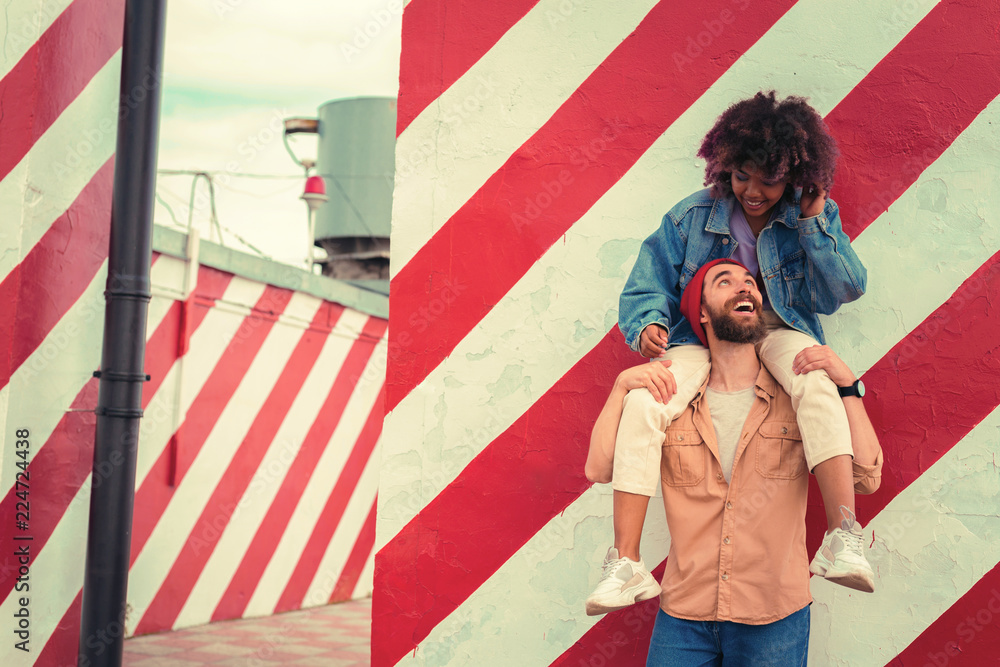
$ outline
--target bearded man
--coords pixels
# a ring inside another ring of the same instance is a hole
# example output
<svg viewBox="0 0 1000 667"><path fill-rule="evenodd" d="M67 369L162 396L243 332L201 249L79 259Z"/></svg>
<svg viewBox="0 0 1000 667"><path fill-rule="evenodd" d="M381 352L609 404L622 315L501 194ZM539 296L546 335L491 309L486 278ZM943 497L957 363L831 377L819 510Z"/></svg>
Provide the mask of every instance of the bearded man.
<svg viewBox="0 0 1000 667"><path fill-rule="evenodd" d="M777 322L770 322L754 278L745 267L731 260L716 260L703 266L685 290L680 309L711 352L711 373L686 410L665 429L661 453L661 486L671 543L664 576L658 586L639 559L636 566L612 548L598 589L605 600L613 588L639 600L659 594L660 604L646 666L699 665L806 665L809 633L809 571L827 577L843 554L860 554L864 546L861 528L848 508L842 507L842 526L830 532L810 565L805 542L805 516L809 473L791 399L761 363L755 346ZM845 392L843 399L852 431L854 490L862 494L874 492L880 486L882 451L859 395ZM667 382L666 363L647 363L621 372L593 430L591 452L602 451L618 434L624 397L629 390ZM799 374L822 368L841 387L856 385L854 374L828 347L817 345L801 351L792 365ZM619 518L631 516L628 493L615 491L616 537Z"/></svg>

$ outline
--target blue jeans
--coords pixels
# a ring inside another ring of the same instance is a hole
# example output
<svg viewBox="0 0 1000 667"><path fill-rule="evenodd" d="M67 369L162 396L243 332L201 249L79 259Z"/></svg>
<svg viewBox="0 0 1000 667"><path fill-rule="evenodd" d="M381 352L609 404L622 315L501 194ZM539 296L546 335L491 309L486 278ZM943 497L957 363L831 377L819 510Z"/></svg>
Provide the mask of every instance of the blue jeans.
<svg viewBox="0 0 1000 667"><path fill-rule="evenodd" d="M726 621L692 621L675 618L659 610L656 619L646 663L647 667L804 667L807 663L810 622L810 606L771 624L752 625Z"/></svg>

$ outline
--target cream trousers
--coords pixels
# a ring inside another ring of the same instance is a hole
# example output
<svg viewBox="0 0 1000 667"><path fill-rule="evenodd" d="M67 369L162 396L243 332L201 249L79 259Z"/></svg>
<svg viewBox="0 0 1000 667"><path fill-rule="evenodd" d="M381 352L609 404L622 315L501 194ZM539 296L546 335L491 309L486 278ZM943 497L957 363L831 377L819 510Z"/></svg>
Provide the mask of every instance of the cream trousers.
<svg viewBox="0 0 1000 667"><path fill-rule="evenodd" d="M666 430L672 421L685 410L707 378L710 370L710 350L700 345L682 345L669 348L658 360L672 360L670 368L677 383L677 393L665 404L657 403L646 388L631 390L626 396L616 438L612 484L613 489L652 497L660 485L660 456ZM836 385L822 369L797 376L792 370L793 359L803 349L818 344L812 337L786 326L772 311L764 311L768 333L757 349L764 365L790 396L802 437L805 456L810 471L818 464L835 456L853 453L847 415Z"/></svg>

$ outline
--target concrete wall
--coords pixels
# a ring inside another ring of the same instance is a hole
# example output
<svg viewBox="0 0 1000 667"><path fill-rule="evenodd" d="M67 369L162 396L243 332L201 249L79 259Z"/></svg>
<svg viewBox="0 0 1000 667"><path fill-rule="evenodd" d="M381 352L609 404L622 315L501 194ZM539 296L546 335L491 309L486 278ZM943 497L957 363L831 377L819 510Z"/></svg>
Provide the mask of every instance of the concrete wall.
<svg viewBox="0 0 1000 667"><path fill-rule="evenodd" d="M591 426L618 370L639 361L617 333L617 299L641 243L673 203L702 185L703 164L694 157L698 142L724 107L763 88L807 96L826 119L843 153L832 195L869 274L869 294L825 320L829 341L870 387L866 401L887 456L880 492L858 502L879 590L866 596L813 580L811 662L824 665L991 664L1000 648L998 418L997 306L1000 239L992 217L1000 181L998 8L973 2L857 2L712 0L686 4L634 0L615 4L551 0L477 4L446 0L412 0L404 10L392 244L387 411L378 510L372 664L502 664L643 665L655 603L598 619L585 616L583 607L611 538L609 487L588 485L582 471ZM654 501L646 522L644 560L660 564L670 547L662 515ZM817 546L822 524L815 488L808 521L810 550Z"/></svg>
<svg viewBox="0 0 1000 667"><path fill-rule="evenodd" d="M162 631L224 619L261 615L369 595L372 589L374 514L383 410L387 301L384 295L192 239L174 230L155 229L145 364L151 380L144 385L127 610L120 622L83 640L100 652L112 637ZM0 458L0 611L4 620L0 665L76 665L90 490L112 471L91 473L100 359L117 118L140 91L133 91L118 105L124 3L117 0L79 0L56 2L17 1L5 7L0 54Z"/></svg>

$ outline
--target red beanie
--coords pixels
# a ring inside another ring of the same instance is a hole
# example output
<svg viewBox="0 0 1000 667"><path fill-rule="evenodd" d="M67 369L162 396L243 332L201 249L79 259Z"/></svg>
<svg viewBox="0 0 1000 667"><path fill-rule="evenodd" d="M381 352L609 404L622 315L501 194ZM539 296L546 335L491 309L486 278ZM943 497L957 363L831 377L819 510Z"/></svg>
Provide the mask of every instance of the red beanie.
<svg viewBox="0 0 1000 667"><path fill-rule="evenodd" d="M710 261L703 265L696 273L687 286L682 295L680 303L680 311L688 320L693 330L703 345L708 346L706 333L700 319L700 310L702 298L703 282L708 271L711 267L723 263L734 264L748 271L748 269L740 263L729 258L723 258Z"/></svg>

